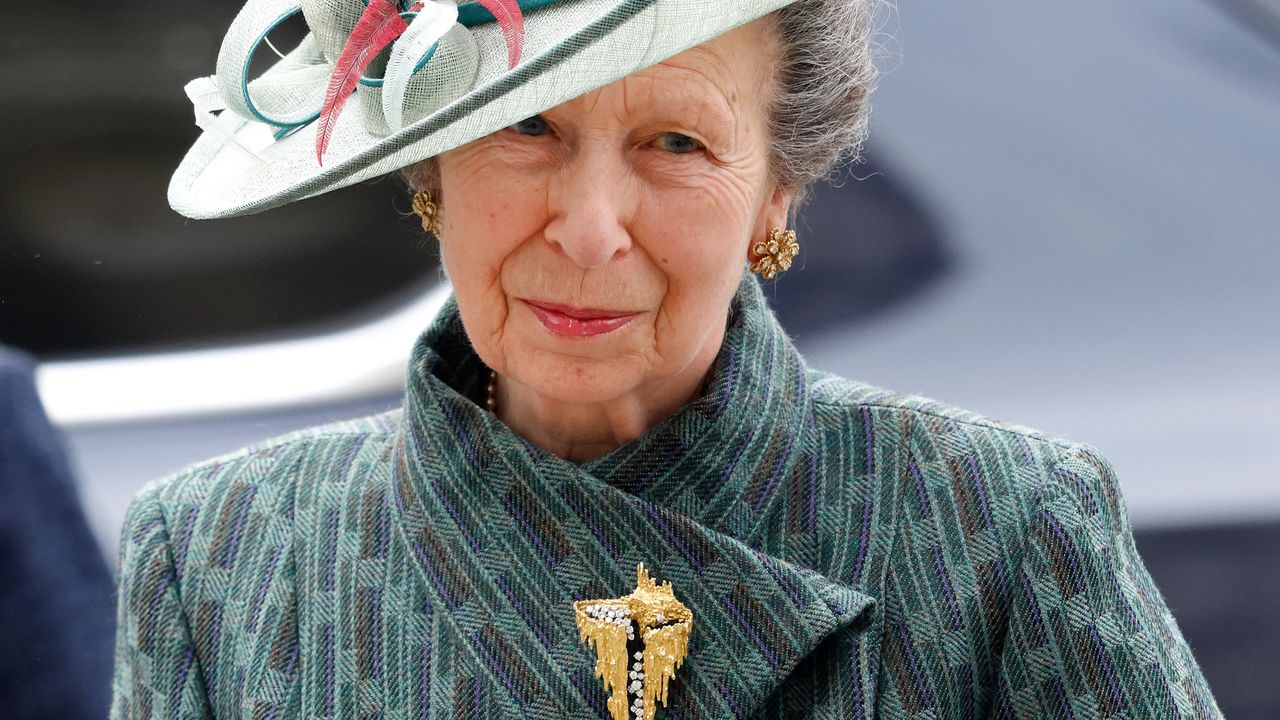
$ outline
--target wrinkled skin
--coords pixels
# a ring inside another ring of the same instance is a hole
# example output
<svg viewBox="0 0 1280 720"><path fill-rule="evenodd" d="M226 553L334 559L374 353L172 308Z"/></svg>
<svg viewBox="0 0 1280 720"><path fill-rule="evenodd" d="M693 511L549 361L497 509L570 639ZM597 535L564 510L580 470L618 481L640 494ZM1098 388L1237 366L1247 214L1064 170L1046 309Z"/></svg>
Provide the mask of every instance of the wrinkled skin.
<svg viewBox="0 0 1280 720"><path fill-rule="evenodd" d="M498 414L517 433L560 456L579 462L603 455L666 418L697 395L722 342L728 305L739 282L751 239L763 237L770 227L784 227L793 193L777 184L770 173L767 107L774 42L772 20L765 17L665 61L439 157L437 172L443 215L441 236L444 265L454 286L466 331L481 359L499 373ZM523 300L637 314L623 327L595 337L565 337L549 331Z"/></svg>

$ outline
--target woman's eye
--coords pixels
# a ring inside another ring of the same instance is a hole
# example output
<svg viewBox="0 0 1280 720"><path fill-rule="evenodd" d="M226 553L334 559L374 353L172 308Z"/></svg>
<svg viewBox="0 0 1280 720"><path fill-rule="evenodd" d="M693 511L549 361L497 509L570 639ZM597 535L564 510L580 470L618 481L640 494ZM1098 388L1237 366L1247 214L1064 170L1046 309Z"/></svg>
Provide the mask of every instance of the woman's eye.
<svg viewBox="0 0 1280 720"><path fill-rule="evenodd" d="M551 131L549 123L540 115L536 115L518 122L511 127L517 132L524 135L537 136L543 135Z"/></svg>
<svg viewBox="0 0 1280 720"><path fill-rule="evenodd" d="M702 149L702 144L696 140L684 134L673 132L668 132L660 136L656 141L656 146L664 151L677 154L687 154Z"/></svg>

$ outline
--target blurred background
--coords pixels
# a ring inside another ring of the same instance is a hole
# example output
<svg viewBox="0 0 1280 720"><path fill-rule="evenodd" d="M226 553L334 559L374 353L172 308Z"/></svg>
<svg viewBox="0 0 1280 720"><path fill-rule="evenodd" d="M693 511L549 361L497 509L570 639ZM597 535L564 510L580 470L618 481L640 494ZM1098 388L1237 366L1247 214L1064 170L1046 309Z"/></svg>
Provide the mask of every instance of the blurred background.
<svg viewBox="0 0 1280 720"><path fill-rule="evenodd" d="M1227 717L1271 720L1280 701L1280 372L1280 0L1091 0L1054 4L1001 2L919 3L904 1L884 27L885 56L866 161L847 167L840 182L818 190L800 218L800 266L766 288L783 321L811 365L894 390L917 393L1097 446L1118 469L1141 552L1187 637ZM435 247L423 238L400 181L392 177L246 219L188 222L166 207L166 179L198 132L181 86L212 71L220 39L241 3L225 0L193 5L141 0L86 0L73 7L9 3L0 14L0 308L0 342L35 358L0 354L0 406L33 407L4 376L33 378L71 465L16 463L17 445L0 442L0 466L58 478L55 494L40 485L0 489L0 584L26 583L15 560L27 532L50 532L28 506L53 493L70 503L50 516L72 524L81 506L84 544L111 564L128 500L142 485L193 462L293 429L396 407L409 348L446 296ZM65 657L86 683L82 707L104 709L110 649L94 650L112 629L91 600L111 578L85 569L86 606L70 612L88 623ZM23 644L24 606L0 603L0 639ZM24 692L0 680L0 705L11 709Z"/></svg>

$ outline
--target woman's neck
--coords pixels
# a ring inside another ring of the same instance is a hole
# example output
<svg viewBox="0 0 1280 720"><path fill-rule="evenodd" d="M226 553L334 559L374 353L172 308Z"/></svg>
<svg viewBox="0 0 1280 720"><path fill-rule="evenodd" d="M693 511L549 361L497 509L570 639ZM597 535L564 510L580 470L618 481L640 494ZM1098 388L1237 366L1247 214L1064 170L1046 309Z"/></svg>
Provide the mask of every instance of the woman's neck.
<svg viewBox="0 0 1280 720"><path fill-rule="evenodd" d="M509 378L499 376L494 386L494 413L517 434L537 446L571 462L582 463L601 457L643 434L700 395L714 356L703 362L695 363L681 373L658 382L642 385L623 395L605 402L586 403L549 398Z"/></svg>

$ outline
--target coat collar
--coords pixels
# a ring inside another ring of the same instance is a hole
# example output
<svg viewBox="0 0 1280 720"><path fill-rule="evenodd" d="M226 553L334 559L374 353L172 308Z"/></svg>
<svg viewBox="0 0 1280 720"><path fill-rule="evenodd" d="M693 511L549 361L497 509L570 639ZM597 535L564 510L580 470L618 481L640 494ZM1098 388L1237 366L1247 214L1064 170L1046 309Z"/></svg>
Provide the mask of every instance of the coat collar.
<svg viewBox="0 0 1280 720"><path fill-rule="evenodd" d="M704 393L647 433L603 457L571 468L637 497L678 510L691 519L718 527L732 524L724 515L749 493L747 507L759 510L800 456L797 430L810 422L810 401L803 363L767 305L759 283L749 274L745 274L732 303L723 346L711 368ZM574 465L516 438L506 426L481 410L488 372L465 336L455 300L451 298L435 323L418 342L411 362L405 420L409 430L423 436L436 434L435 442L443 448L462 438L465 452L478 468L513 451L544 469L559 465ZM466 438L453 434L465 427Z"/></svg>
<svg viewBox="0 0 1280 720"><path fill-rule="evenodd" d="M758 706L832 633L865 624L874 600L849 586L783 559L767 542L742 536L748 516L774 506L782 479L800 455L796 444L811 416L802 362L768 310L758 284L748 274L734 299L723 347L712 368L705 394L640 438L597 460L578 466L520 440L478 405L488 373L471 348L452 300L415 348L393 476L402 537L423 590L445 611L455 639L476 651L514 712L559 717L579 715L583 704L603 709L604 691L593 675L594 654L579 641L571 606L576 599L621 596L632 590L637 562L644 562L659 581L672 581L677 596L695 616L689 656L672 687L672 707L708 717L740 717Z"/></svg>

